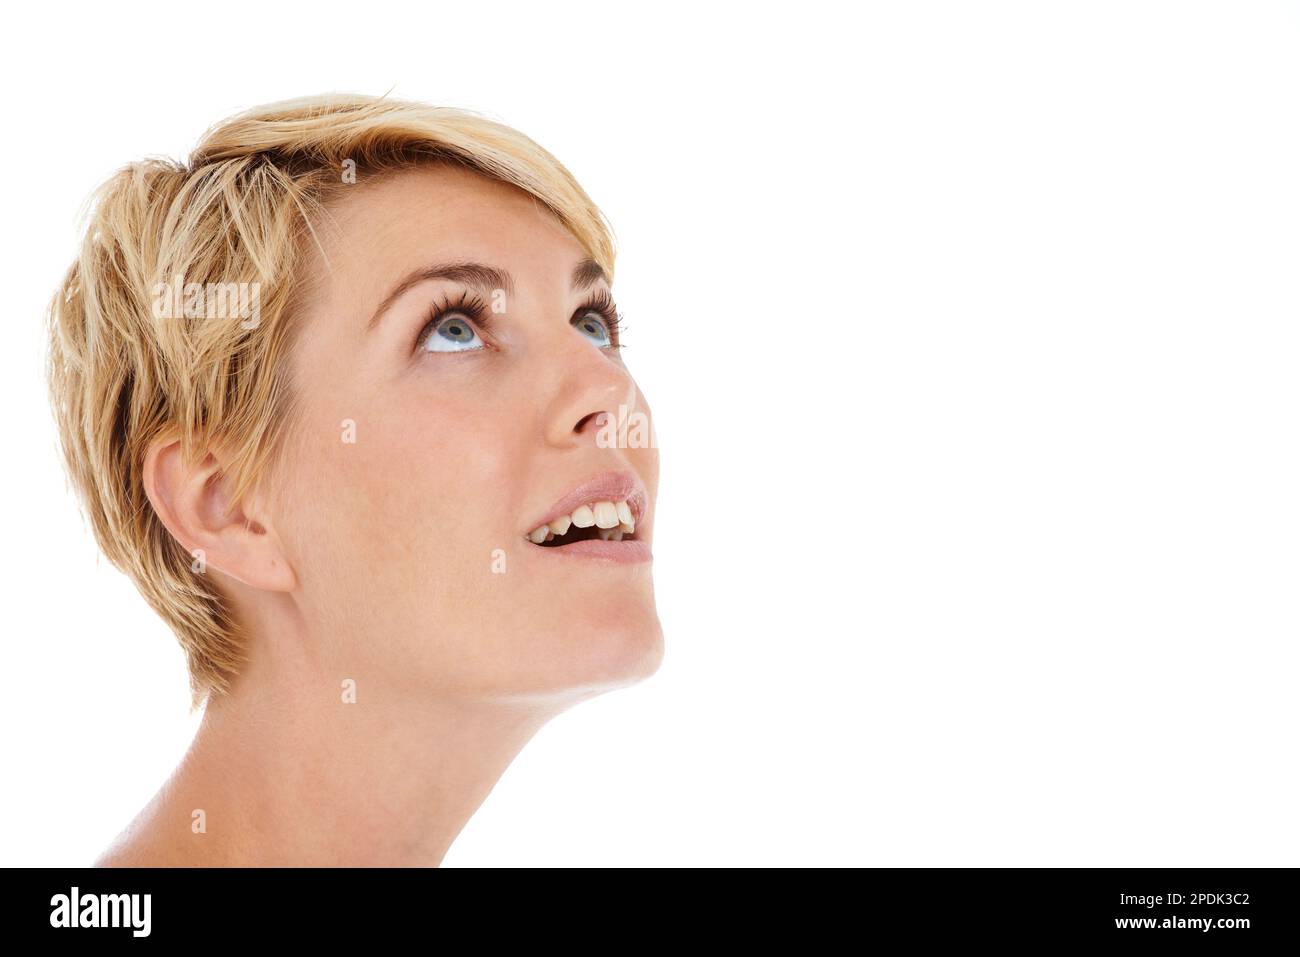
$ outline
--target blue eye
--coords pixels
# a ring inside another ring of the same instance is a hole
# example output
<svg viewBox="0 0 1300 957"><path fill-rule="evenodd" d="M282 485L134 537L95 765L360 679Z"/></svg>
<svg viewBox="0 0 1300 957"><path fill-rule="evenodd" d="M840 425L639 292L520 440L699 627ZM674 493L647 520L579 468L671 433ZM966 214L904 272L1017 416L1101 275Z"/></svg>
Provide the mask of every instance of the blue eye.
<svg viewBox="0 0 1300 957"><path fill-rule="evenodd" d="M572 323L581 333L590 338L599 346L603 347L611 344L610 333L605 321L598 311L590 310L582 313L573 319Z"/></svg>
<svg viewBox="0 0 1300 957"><path fill-rule="evenodd" d="M431 352L461 352L482 349L485 345L468 319L461 314L452 314L438 322L426 335L422 344L425 350Z"/></svg>

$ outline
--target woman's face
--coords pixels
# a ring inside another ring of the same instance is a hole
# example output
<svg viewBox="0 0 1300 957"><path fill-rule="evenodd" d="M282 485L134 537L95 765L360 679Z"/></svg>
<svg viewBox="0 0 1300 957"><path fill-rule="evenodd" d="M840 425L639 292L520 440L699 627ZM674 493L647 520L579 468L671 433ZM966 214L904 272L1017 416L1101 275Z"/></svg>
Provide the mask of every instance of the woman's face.
<svg viewBox="0 0 1300 957"><path fill-rule="evenodd" d="M317 286L302 314L292 360L301 417L295 419L274 532L297 574L296 611L315 643L307 650L328 680L356 679L359 699L376 686L388 693L581 697L642 678L657 669L663 652L649 557L659 467L645 400L622 359L609 313L610 288L576 240L535 200L518 190L455 167L429 167L357 185L318 225Z"/></svg>

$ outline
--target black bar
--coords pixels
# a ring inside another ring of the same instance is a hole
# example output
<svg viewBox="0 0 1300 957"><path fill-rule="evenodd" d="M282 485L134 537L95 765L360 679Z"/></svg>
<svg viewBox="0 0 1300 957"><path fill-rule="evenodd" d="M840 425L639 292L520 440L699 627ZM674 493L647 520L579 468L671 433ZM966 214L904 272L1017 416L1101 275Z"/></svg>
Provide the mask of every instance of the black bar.
<svg viewBox="0 0 1300 957"><path fill-rule="evenodd" d="M683 934L734 942L749 938L854 946L893 939L978 944L1005 942L1196 945L1238 949L1264 945L1290 947L1298 940L1297 869L1086 869L1074 868L834 869L618 869L593 875L583 870L492 873L471 869L10 869L5 871L4 928L8 933L54 943L69 935L93 946L114 939L134 945L242 943L417 939L431 950L468 934L468 944L495 945L516 933L541 948L591 943L681 943ZM107 924L118 907L118 927L52 926L52 920L70 926L73 887L77 888L78 922L102 912ZM144 898L104 900L99 895L149 895L148 935L142 935Z"/></svg>

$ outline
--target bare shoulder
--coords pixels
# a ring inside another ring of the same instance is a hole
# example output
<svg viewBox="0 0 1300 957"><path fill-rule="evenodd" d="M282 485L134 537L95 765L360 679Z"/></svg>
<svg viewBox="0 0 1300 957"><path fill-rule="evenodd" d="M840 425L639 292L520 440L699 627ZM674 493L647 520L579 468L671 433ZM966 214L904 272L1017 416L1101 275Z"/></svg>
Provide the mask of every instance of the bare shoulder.
<svg viewBox="0 0 1300 957"><path fill-rule="evenodd" d="M100 854L94 861L92 866L97 868L162 867L185 866L189 862L182 860L183 856L166 838L166 829L158 815L157 801L148 804Z"/></svg>
<svg viewBox="0 0 1300 957"><path fill-rule="evenodd" d="M111 843L95 860L92 866L98 868L157 866L156 854L152 853L142 835L138 833L133 833L129 827Z"/></svg>

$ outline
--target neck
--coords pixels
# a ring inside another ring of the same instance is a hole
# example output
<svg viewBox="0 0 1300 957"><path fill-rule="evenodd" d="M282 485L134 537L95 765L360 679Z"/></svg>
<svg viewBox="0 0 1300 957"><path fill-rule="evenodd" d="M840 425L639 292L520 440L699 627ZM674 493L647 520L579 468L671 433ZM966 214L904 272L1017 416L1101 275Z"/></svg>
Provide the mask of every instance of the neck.
<svg viewBox="0 0 1300 957"><path fill-rule="evenodd" d="M354 703L349 703L342 679L295 675L296 680L272 680L253 666L229 695L210 698L199 730L181 765L116 846L98 863L218 866L438 866L460 831L525 744L562 707L553 702L420 696L367 690L367 681L359 680Z"/></svg>

